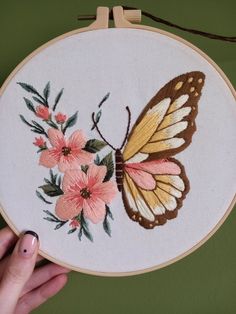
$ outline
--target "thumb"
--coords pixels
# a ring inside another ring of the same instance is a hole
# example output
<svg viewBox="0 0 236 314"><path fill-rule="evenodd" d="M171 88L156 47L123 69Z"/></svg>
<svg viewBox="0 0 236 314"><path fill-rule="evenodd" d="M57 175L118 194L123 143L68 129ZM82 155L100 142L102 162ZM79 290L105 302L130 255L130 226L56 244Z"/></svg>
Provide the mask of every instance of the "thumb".
<svg viewBox="0 0 236 314"><path fill-rule="evenodd" d="M9 314L13 312L16 305L20 296L22 290L25 284L28 280L33 272L36 261L38 250L39 245L38 240L38 236L35 232L31 231L27 231L18 241L6 267L4 274L0 283L0 298L1 310L3 310L3 313Z"/></svg>

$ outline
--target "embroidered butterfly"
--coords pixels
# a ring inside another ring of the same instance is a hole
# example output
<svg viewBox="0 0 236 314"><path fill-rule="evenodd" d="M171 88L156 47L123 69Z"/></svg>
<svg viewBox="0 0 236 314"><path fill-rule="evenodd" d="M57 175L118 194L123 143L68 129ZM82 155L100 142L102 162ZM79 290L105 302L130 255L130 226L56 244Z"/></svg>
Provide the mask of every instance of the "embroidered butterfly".
<svg viewBox="0 0 236 314"><path fill-rule="evenodd" d="M122 194L123 202L128 216L145 228L151 229L156 226L165 224L167 220L175 218L189 189L189 182L185 173L184 166L177 160L172 157L186 148L191 142L192 136L196 129L195 120L197 113L197 105L201 95L201 91L204 84L205 75L201 72L195 71L178 76L165 85L149 102L140 115L129 134L131 115L129 108L126 107L129 117L129 121L125 138L120 148L117 149L106 141L99 129L98 124L95 120L95 112L92 116L93 122L96 129L103 140L115 151L116 169L116 180L118 189Z"/></svg>

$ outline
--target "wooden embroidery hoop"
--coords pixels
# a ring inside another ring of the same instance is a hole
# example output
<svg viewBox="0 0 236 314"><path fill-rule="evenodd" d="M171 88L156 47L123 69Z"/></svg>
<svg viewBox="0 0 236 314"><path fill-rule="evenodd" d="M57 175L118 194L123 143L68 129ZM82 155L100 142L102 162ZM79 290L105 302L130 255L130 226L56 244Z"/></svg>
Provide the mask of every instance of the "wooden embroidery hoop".
<svg viewBox="0 0 236 314"><path fill-rule="evenodd" d="M114 24L116 28L126 28L146 30L164 35L174 39L183 43L194 50L210 63L220 75L228 86L234 97L236 100L236 93L232 85L226 76L216 63L212 60L204 53L196 47L183 39L177 36L162 30L147 26L139 25L130 22L139 23L141 20L141 10L124 10L121 6L113 7ZM233 199L225 214L214 228L208 234L208 235L190 249L165 263L138 271L124 272L105 272L89 271L89 270L77 267L73 267L65 263L60 262L49 255L40 250L39 254L51 261L73 270L93 275L102 276L130 276L153 271L171 264L179 260L193 252L207 241L218 229L224 222L230 213L236 201L236 193ZM97 15L96 19L90 26L72 31L62 35L50 41L37 49L21 62L13 71L6 80L0 90L0 96L3 94L8 84L18 71L31 59L44 49L58 41L75 34L85 32L96 30L109 28L109 8L105 7L97 7ZM0 212L8 224L18 236L20 233L10 219L4 209L0 206Z"/></svg>

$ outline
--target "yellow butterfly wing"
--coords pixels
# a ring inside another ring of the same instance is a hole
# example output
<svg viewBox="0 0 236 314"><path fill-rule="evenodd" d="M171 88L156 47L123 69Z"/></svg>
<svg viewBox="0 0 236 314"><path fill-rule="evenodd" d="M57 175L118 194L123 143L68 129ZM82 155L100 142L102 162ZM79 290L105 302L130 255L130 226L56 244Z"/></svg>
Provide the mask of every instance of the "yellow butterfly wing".
<svg viewBox="0 0 236 314"><path fill-rule="evenodd" d="M197 106L201 93L202 88L204 84L205 76L202 72L194 71L178 76L165 85L150 101L142 112L129 135L126 146L123 152L124 161L128 161L136 155L142 159L146 158L151 154L155 154L155 158L165 158L172 156L181 151L191 143L191 139L193 134L196 129L195 122L195 118L197 114Z"/></svg>
<svg viewBox="0 0 236 314"><path fill-rule="evenodd" d="M189 190L189 182L185 173L185 170L181 163L171 157L186 148L191 142L193 133L196 129L195 120L198 110L197 106L201 93L202 88L204 84L205 76L202 72L194 71L178 76L165 85L149 102L139 117L130 134L123 152L123 157L125 164L146 163L159 160L169 161L179 167L179 174L164 172L161 174L149 174L155 182L154 188L144 188L146 182L137 184L134 178L126 171L124 171L122 194L124 204L129 217L145 228L151 229L158 225L162 225L168 220L176 217L179 209L182 205L184 199Z"/></svg>

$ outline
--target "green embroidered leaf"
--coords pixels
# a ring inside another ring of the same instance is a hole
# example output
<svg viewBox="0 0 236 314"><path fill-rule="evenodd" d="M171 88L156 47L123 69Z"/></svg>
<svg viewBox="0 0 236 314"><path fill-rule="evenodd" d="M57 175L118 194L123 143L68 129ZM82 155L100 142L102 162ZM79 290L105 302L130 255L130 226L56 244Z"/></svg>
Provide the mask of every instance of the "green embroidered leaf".
<svg viewBox="0 0 236 314"><path fill-rule="evenodd" d="M39 130L36 128L30 130L33 132L39 134L44 134L48 139L48 137L47 133L43 132L44 131Z"/></svg>
<svg viewBox="0 0 236 314"><path fill-rule="evenodd" d="M82 234L83 236L83 231L81 230L83 230L81 226L78 234L78 237L81 242Z"/></svg>
<svg viewBox="0 0 236 314"><path fill-rule="evenodd" d="M45 178L44 179L45 183L50 184L51 184L51 181Z"/></svg>
<svg viewBox="0 0 236 314"><path fill-rule="evenodd" d="M52 222L58 222L58 221L50 217L45 217L42 219Z"/></svg>
<svg viewBox="0 0 236 314"><path fill-rule="evenodd" d="M105 165L107 167L107 171L106 175L104 179L104 182L110 180L110 179L113 175L114 171L114 165L112 156L112 152L111 152L103 158L100 163L100 165Z"/></svg>
<svg viewBox="0 0 236 314"><path fill-rule="evenodd" d="M62 221L64 220L61 220L50 212L51 211L45 210L42 211L44 212L50 217L46 217L42 218L44 219L51 222L56 222L57 224L55 228L53 229L56 230L60 228L68 222L68 220Z"/></svg>
<svg viewBox="0 0 236 314"><path fill-rule="evenodd" d="M103 227L105 232L111 237L111 231L110 224L108 220L107 215L106 215L103 222Z"/></svg>
<svg viewBox="0 0 236 314"><path fill-rule="evenodd" d="M47 120L46 123L50 126L56 129L58 129L58 126L51 120Z"/></svg>
<svg viewBox="0 0 236 314"><path fill-rule="evenodd" d="M44 150L49 149L46 147L42 147L38 149L37 152L38 153L42 152Z"/></svg>
<svg viewBox="0 0 236 314"><path fill-rule="evenodd" d="M34 126L36 126L36 128L44 132L45 132L44 128L38 123L36 121L32 120L31 121Z"/></svg>
<svg viewBox="0 0 236 314"><path fill-rule="evenodd" d="M63 131L63 133L64 135L68 127L70 127L74 126L77 120L77 116L78 112L75 113L75 114L68 118L68 120L66 121Z"/></svg>
<svg viewBox="0 0 236 314"><path fill-rule="evenodd" d="M16 83L22 87L22 88L28 92L38 95L38 93L36 89L31 85L24 83L20 82Z"/></svg>
<svg viewBox="0 0 236 314"><path fill-rule="evenodd" d="M16 83L22 87L22 88L28 92L38 96L42 103L43 104L48 107L46 99L43 98L33 86L25 83L20 82Z"/></svg>
<svg viewBox="0 0 236 314"><path fill-rule="evenodd" d="M80 229L78 235L80 241L81 241L82 235L83 234L92 242L93 242L93 238L89 230L88 224L85 218L84 219L83 210L80 215L80 219L78 218L80 221L80 225L81 223Z"/></svg>
<svg viewBox="0 0 236 314"><path fill-rule="evenodd" d="M104 148L107 144L103 141L101 141L96 139L92 139L88 141L87 140L86 146L85 144L84 150L89 152L91 153L95 153L99 151Z"/></svg>
<svg viewBox="0 0 236 314"><path fill-rule="evenodd" d="M43 94L46 100L48 100L50 93L50 82L48 82L45 87L43 91Z"/></svg>
<svg viewBox="0 0 236 314"><path fill-rule="evenodd" d="M52 202L46 200L39 191L36 190L36 193L37 197L47 204L52 204Z"/></svg>
<svg viewBox="0 0 236 314"><path fill-rule="evenodd" d="M96 115L95 117L95 121L97 125L100 120L102 114L102 110L99 110ZM95 122L91 129L91 131L95 129Z"/></svg>
<svg viewBox="0 0 236 314"><path fill-rule="evenodd" d="M60 188L61 184L61 176L58 177L58 182L57 184Z"/></svg>
<svg viewBox="0 0 236 314"><path fill-rule="evenodd" d="M110 217L113 221L113 216L107 204L106 207L106 212L105 217L103 223L103 227L105 232L111 237L111 232L110 221L109 223L108 217Z"/></svg>
<svg viewBox="0 0 236 314"><path fill-rule="evenodd" d="M25 98L23 98L25 102L28 109L35 113L36 112L32 102L28 99L24 97Z"/></svg>
<svg viewBox="0 0 236 314"><path fill-rule="evenodd" d="M110 94L110 92L108 92L101 101L98 106L100 108L105 101L109 98Z"/></svg>
<svg viewBox="0 0 236 314"><path fill-rule="evenodd" d="M32 131L39 134L44 134L48 139L48 135L43 127L35 121L34 120L30 121L32 122L32 124L28 124L28 125L33 127L34 128L30 130Z"/></svg>
<svg viewBox="0 0 236 314"><path fill-rule="evenodd" d="M30 124L24 117L24 116L20 114L20 116L19 114L21 121L22 119L22 122L31 127L34 127L34 125Z"/></svg>
<svg viewBox="0 0 236 314"><path fill-rule="evenodd" d="M56 225L54 229L55 230L59 229L60 228L65 224L68 222L66 221L62 221Z"/></svg>
<svg viewBox="0 0 236 314"><path fill-rule="evenodd" d="M46 184L38 187L42 189L45 194L51 197L59 196L60 195L64 194L62 190L61 191L60 187L55 184L50 183L52 184Z"/></svg>
<svg viewBox="0 0 236 314"><path fill-rule="evenodd" d="M68 234L70 234L74 233L77 229L78 228L72 228L74 229L70 229L68 232Z"/></svg>
<svg viewBox="0 0 236 314"><path fill-rule="evenodd" d="M87 229L83 229L83 232L86 237L92 242L93 242L93 238L91 234Z"/></svg>
<svg viewBox="0 0 236 314"><path fill-rule="evenodd" d="M40 99L34 96L32 96L33 99L40 104L45 106L44 102Z"/></svg>
<svg viewBox="0 0 236 314"><path fill-rule="evenodd" d="M20 116L19 114L20 118L24 124L25 123L28 126L32 128L31 131L38 134L42 134L46 136L48 139L48 136L46 132L43 127L40 126L37 122L33 121L31 122L34 124L29 123L24 117L24 116L20 114Z"/></svg>
<svg viewBox="0 0 236 314"><path fill-rule="evenodd" d="M55 183L54 179L54 175L52 169L49 170L49 172L51 181L53 182L51 183Z"/></svg>
<svg viewBox="0 0 236 314"><path fill-rule="evenodd" d="M109 205L104 206L106 207L106 213L113 221L114 219L109 207L107 206Z"/></svg>
<svg viewBox="0 0 236 314"><path fill-rule="evenodd" d="M56 97L55 102L53 107L53 111L55 111L56 107L60 100L62 96L64 89L61 89L61 90Z"/></svg>
<svg viewBox="0 0 236 314"><path fill-rule="evenodd" d="M96 157L94 161L94 162L96 165L100 165L100 161L101 163L99 155L96 155Z"/></svg>
<svg viewBox="0 0 236 314"><path fill-rule="evenodd" d="M102 108L101 107L105 101L109 98L110 94L111 93L107 93L100 102L98 106L98 108ZM96 124L98 124L100 120L102 114L102 110L100 110L96 113L95 120ZM91 129L92 130L94 130L96 125L95 126L95 122Z"/></svg>
<svg viewBox="0 0 236 314"><path fill-rule="evenodd" d="M44 213L45 211L45 213L53 218L58 222L62 221L60 220L48 210L43 210Z"/></svg>
<svg viewBox="0 0 236 314"><path fill-rule="evenodd" d="M58 221L58 218L54 215L48 210L43 210L44 213L52 217Z"/></svg>

